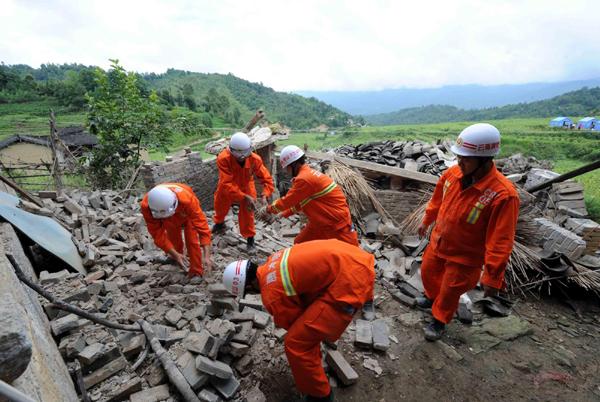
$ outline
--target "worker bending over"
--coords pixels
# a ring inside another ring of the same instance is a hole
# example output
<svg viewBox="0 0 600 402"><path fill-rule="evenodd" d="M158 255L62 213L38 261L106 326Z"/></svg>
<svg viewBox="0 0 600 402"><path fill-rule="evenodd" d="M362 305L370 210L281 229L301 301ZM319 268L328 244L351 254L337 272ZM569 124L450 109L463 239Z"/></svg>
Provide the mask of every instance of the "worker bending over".
<svg viewBox="0 0 600 402"><path fill-rule="evenodd" d="M495 296L504 285L504 274L513 246L519 209L519 198L513 184L496 169L493 158L500 150L500 133L494 126L480 122L463 129L451 149L457 156L458 166L451 167L441 176L426 209L425 215L418 234L423 237L431 224L435 222L430 241L423 257L421 272L426 297L417 298L417 306L432 309L433 320L424 330L425 339L432 341L439 339L445 330L445 325L451 321L458 307L460 295L476 287L481 278L485 296Z"/></svg>
<svg viewBox="0 0 600 402"><path fill-rule="evenodd" d="M280 214L285 217L301 212L307 216L308 222L294 240L295 244L313 240L328 239L335 238L352 245L358 246L358 237L351 220L351 215L345 195L339 186L328 176L309 167L306 163L306 156L300 148L294 145L288 145L281 150L280 159L281 166L293 177L291 188L285 196L275 201L267 208L267 212L274 214Z"/></svg>
<svg viewBox="0 0 600 402"><path fill-rule="evenodd" d="M277 252L270 256L261 267L248 260L234 261L225 268L223 282L226 288L235 295L243 295L244 291L252 289L260 292L264 306L274 319L275 325L288 331L284 341L286 354L298 390L307 396L307 401L332 401L333 397L328 380L321 363L320 343L324 341L335 342L341 335L352 320L353 314L368 300L372 299L374 278L374 257L359 248L335 239L305 242Z"/></svg>
<svg viewBox="0 0 600 402"><path fill-rule="evenodd" d="M204 269L210 270L212 265L211 256L211 235L207 220L202 210L199 202L193 191L189 186L179 183L164 183L153 188L145 195L141 203L141 210L149 232L153 238L156 245L167 253L182 269L187 270L189 264L188 277L203 275ZM182 227L185 235L185 243L189 259L183 254Z"/></svg>
<svg viewBox="0 0 600 402"><path fill-rule="evenodd" d="M214 196L214 207L215 213L213 219L215 224L212 229L213 233L219 233L223 231L225 218L233 203L239 204L239 225L241 235L247 239L248 252L254 250L255 223L253 211L257 208L256 201L257 194L253 176L257 176L263 186L262 197L265 204L274 190L273 180L269 172L264 165L261 157L252 151L251 140L246 134L240 132L234 134L231 138L229 147L221 152L217 158L217 165L219 173L219 179L217 189Z"/></svg>

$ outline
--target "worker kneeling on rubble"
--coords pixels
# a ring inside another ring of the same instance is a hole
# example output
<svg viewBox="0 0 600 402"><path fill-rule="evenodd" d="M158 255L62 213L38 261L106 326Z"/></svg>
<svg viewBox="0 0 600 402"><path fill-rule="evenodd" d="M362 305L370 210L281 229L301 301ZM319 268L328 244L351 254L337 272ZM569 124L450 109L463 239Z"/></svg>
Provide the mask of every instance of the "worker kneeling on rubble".
<svg viewBox="0 0 600 402"><path fill-rule="evenodd" d="M264 306L272 315L277 326L286 329L285 350L297 387L311 401L328 401L333 400L329 383L321 363L320 342L325 341L333 342L338 339L352 320L354 312L373 296L374 271L374 256L358 248L335 239L305 242L277 252L270 256L264 264L259 266L248 260L237 261L228 265L223 274L223 282L226 288L235 295L243 295L245 290L260 291Z"/></svg>
<svg viewBox="0 0 600 402"><path fill-rule="evenodd" d="M312 240L327 239L335 238L358 247L358 237L351 220L351 215L345 195L339 186L328 176L309 167L306 163L306 156L300 148L294 145L290 145L283 148L280 155L281 166L293 177L291 188L285 196L275 201L267 208L267 212L274 214L280 214L285 217L301 212L307 216L308 220L307 224L293 241L296 244Z"/></svg>
<svg viewBox="0 0 600 402"><path fill-rule="evenodd" d="M504 274L513 246L519 209L519 197L514 185L497 170L492 158L500 152L500 132L490 124L478 123L464 129L451 149L457 156L458 165L450 168L441 176L426 209L425 215L418 234L423 237L431 224L435 222L430 241L423 257L421 274L426 296L416 299L418 307L432 309L433 320L424 330L426 339L432 341L441 338L446 324L451 321L458 307L460 295L476 287L481 278L485 297L497 295L499 289L504 288Z"/></svg>
<svg viewBox="0 0 600 402"><path fill-rule="evenodd" d="M253 175L258 177L263 187L262 197L265 204L274 190L273 180L269 172L264 165L260 156L253 152L250 138L245 133L237 132L231 138L229 147L221 152L217 158L217 165L219 173L219 179L217 189L214 196L214 220L213 233L221 233L224 229L224 220L233 203L239 204L239 224L241 235L246 238L248 251L254 251L255 225L253 211L258 207L256 199L257 195Z"/></svg>
<svg viewBox="0 0 600 402"><path fill-rule="evenodd" d="M147 225L149 232L153 238L156 245L163 250L184 270L188 269L188 277L203 275L203 269L210 270L212 264L211 255L211 235L207 220L193 191L189 186L179 183L164 183L153 188L145 195L141 203L141 210ZM189 261L183 253L182 228L185 236L185 244L189 257Z"/></svg>

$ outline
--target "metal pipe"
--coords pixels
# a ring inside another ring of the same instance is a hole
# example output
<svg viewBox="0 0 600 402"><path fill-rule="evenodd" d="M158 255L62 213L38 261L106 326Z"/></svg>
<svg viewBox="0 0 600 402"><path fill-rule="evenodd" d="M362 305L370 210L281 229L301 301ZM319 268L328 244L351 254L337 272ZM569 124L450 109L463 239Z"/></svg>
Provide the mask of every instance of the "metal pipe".
<svg viewBox="0 0 600 402"><path fill-rule="evenodd" d="M5 382L0 379L0 396L6 398L10 401L15 402L35 402L35 400L24 394L20 391Z"/></svg>
<svg viewBox="0 0 600 402"><path fill-rule="evenodd" d="M532 193L543 189L551 185L580 175L594 170L600 167L600 160L591 163L583 166L572 171L568 172L546 182L525 189L527 192Z"/></svg>

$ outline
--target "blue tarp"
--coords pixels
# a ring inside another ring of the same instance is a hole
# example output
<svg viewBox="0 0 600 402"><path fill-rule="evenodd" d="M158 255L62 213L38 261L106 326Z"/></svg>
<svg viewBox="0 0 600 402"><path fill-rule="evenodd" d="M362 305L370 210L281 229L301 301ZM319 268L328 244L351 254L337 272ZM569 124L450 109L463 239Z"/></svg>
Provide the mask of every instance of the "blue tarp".
<svg viewBox="0 0 600 402"><path fill-rule="evenodd" d="M582 129L597 129L598 126L600 122L596 118L592 117L587 117L580 119L578 122L578 127Z"/></svg>
<svg viewBox="0 0 600 402"><path fill-rule="evenodd" d="M82 263L81 258L71 238L71 234L54 220L48 217L36 215L20 209L13 203L15 198L18 203L18 198L0 191L0 216L10 223L36 243L49 252L59 258L80 273L87 273Z"/></svg>
<svg viewBox="0 0 600 402"><path fill-rule="evenodd" d="M571 125L573 123L571 119L567 117L559 117L555 118L550 121L550 126L553 127L567 127Z"/></svg>

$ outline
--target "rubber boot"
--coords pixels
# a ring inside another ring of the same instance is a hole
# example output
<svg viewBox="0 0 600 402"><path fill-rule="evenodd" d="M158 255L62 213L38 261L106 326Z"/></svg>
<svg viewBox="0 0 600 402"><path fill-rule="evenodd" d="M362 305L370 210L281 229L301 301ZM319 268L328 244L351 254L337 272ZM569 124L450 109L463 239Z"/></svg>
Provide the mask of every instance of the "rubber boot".
<svg viewBox="0 0 600 402"><path fill-rule="evenodd" d="M247 238L247 252L250 253L254 253L256 250L255 244L254 237L251 237Z"/></svg>
<svg viewBox="0 0 600 402"><path fill-rule="evenodd" d="M225 226L224 222L220 223L215 223L212 228L212 234L221 234L225 232Z"/></svg>
<svg viewBox="0 0 600 402"><path fill-rule="evenodd" d="M375 319L375 315L374 304L373 300L366 301L362 308L362 315L363 319L368 321L372 321Z"/></svg>
<svg viewBox="0 0 600 402"><path fill-rule="evenodd" d="M424 296L420 297L416 297L415 300L415 307L422 310L430 310L433 304L433 301L428 298Z"/></svg>
<svg viewBox="0 0 600 402"><path fill-rule="evenodd" d="M426 340L431 342L439 340L442 336L445 331L445 324L441 322L434 318L432 322L428 326L424 328L424 336Z"/></svg>

